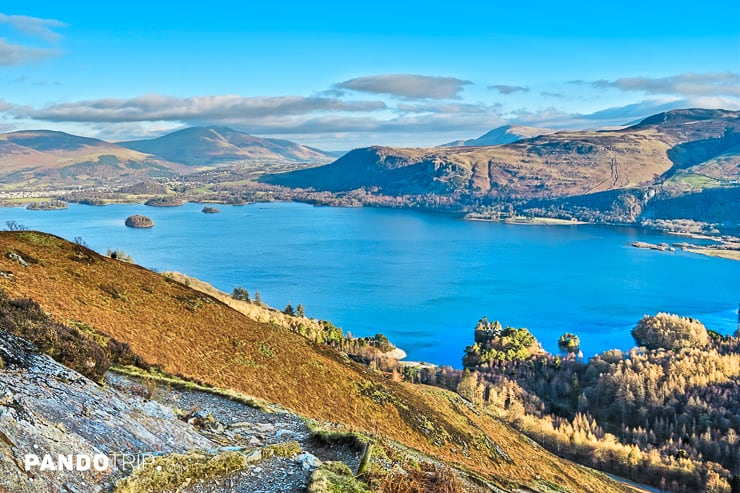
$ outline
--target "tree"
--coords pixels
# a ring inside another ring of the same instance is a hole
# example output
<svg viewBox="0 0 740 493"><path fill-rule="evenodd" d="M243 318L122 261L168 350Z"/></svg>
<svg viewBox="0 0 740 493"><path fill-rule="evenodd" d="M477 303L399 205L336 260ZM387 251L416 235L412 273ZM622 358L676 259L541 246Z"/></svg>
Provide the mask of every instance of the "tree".
<svg viewBox="0 0 740 493"><path fill-rule="evenodd" d="M301 317L305 317L305 312L304 308L302 304L298 304L296 308L296 316Z"/></svg>
<svg viewBox="0 0 740 493"><path fill-rule="evenodd" d="M638 345L651 349L663 348L670 350L693 347L705 347L709 341L709 336L707 330L701 322L687 317L680 317L674 314L660 313L654 316L645 315L631 332Z"/></svg>
<svg viewBox="0 0 740 493"><path fill-rule="evenodd" d="M9 220L7 221L6 222L6 227L8 231L25 231L29 229L24 225L14 220Z"/></svg>
<svg viewBox="0 0 740 493"><path fill-rule="evenodd" d="M258 290L255 290L254 298L254 302L258 305L261 305L262 303L262 299L260 294Z"/></svg>
<svg viewBox="0 0 740 493"><path fill-rule="evenodd" d="M238 300L250 302L250 298L248 290L247 290L241 286L237 287L235 287L232 294L232 298Z"/></svg>
<svg viewBox="0 0 740 493"><path fill-rule="evenodd" d="M293 307L291 303L289 302L283 311L286 315L290 315L291 316L295 315L295 312Z"/></svg>
<svg viewBox="0 0 740 493"><path fill-rule="evenodd" d="M561 335L558 341L558 346L561 351L566 352L571 354L576 353L580 350L580 338L576 335L572 333L566 332L562 335Z"/></svg>

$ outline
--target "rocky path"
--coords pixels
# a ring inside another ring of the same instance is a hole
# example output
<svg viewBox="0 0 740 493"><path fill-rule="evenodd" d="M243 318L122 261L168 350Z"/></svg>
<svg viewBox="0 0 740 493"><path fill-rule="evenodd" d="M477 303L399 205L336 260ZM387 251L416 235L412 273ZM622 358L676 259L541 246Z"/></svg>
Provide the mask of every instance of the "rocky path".
<svg viewBox="0 0 740 493"><path fill-rule="evenodd" d="M63 492L106 492L115 490L117 481L130 474L133 468L112 467L103 471L58 470L34 468L26 470L24 460L30 454L55 458L62 454L153 454L164 458L194 450L210 457L230 451L238 452L247 465L234 472L201 481L197 477L171 490L191 493L222 492L276 493L305 491L310 475L324 461L342 461L356 472L361 458L361 449L351 444L325 442L312 433L305 421L297 415L282 411L266 411L215 393L146 382L137 378L109 372L102 386L36 352L34 346L0 330L0 493Z"/></svg>
<svg viewBox="0 0 740 493"><path fill-rule="evenodd" d="M236 492L245 493L304 492L310 476L314 469L324 461L342 461L356 472L363 451L347 445L323 443L312 434L304 419L292 413L282 411L268 412L217 394L196 390L188 390L159 384L152 394L152 399L180 414L181 418L213 442L216 450L238 449L253 456L266 447L275 446L296 442L300 445L301 452L289 457L274 456L257 460L249 468L218 480L195 484L180 490L184 493L201 493ZM108 385L129 394L140 394L144 383L135 378L110 372L105 379Z"/></svg>

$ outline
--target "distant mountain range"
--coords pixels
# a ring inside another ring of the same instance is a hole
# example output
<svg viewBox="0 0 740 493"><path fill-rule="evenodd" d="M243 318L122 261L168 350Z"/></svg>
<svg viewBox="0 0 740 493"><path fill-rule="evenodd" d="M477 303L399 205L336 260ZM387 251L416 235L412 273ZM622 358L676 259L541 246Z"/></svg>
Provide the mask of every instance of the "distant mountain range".
<svg viewBox="0 0 740 493"><path fill-rule="evenodd" d="M114 143L47 130L24 131L0 134L0 182L63 185L72 181L77 185L112 185L137 182L149 177L176 176L193 172L192 168L248 164L252 166L263 166L267 169L275 165L312 165L331 162L337 155L284 140L259 138L225 127L196 127L178 131L156 139Z"/></svg>
<svg viewBox="0 0 740 493"><path fill-rule="evenodd" d="M0 134L0 186L6 191L111 188L120 190L153 177L177 178L188 175L189 190L205 190L218 182L219 187L205 197L194 192L183 199L240 202L264 199L265 194L285 200L304 200L341 205L368 204L434 208L499 215L503 211L589 221L630 223L668 219L688 219L719 226L720 230L740 230L740 111L685 109L656 114L625 128L596 131L557 131L528 127L501 126L476 139L462 141L462 145L420 148L367 147L351 151L334 160L337 155L283 140L258 138L226 127L199 127L184 129L155 139L115 143L44 130ZM285 188L265 190L266 185L279 185Z"/></svg>
<svg viewBox="0 0 740 493"><path fill-rule="evenodd" d="M476 146L494 146L512 143L520 140L553 133L555 131L551 129L523 126L507 125L498 127L475 139L459 140L443 144L441 147Z"/></svg>
<svg viewBox="0 0 740 493"><path fill-rule="evenodd" d="M263 182L322 193L344 194L365 204L439 208L473 213L478 218L504 218L524 215L609 223L642 224L666 230L687 232L740 233L740 112L700 109L685 109L656 114L632 126L617 130L591 131L562 131L495 146L465 146L419 149L372 147L353 150L329 165L279 174L266 174L260 178Z"/></svg>
<svg viewBox="0 0 740 493"><path fill-rule="evenodd" d="M333 163L321 167L265 176L264 180L273 184L338 192L373 186L384 194L433 194L522 199L564 197L652 185L678 174L699 174L719 183L740 179L740 112L692 109L673 111L652 116L627 129L608 131L563 131L496 146L439 147L426 149L375 147L353 150Z"/></svg>

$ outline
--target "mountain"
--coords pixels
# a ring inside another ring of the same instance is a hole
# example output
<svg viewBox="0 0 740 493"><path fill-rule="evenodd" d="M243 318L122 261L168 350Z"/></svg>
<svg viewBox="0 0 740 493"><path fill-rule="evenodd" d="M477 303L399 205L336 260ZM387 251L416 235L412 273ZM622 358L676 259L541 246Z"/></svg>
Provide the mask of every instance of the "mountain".
<svg viewBox="0 0 740 493"><path fill-rule="evenodd" d="M321 167L262 177L265 182L292 187L341 192L366 187L387 195L415 195L432 194L449 197L470 197L482 200L521 199L546 199L584 195L607 191L651 186L683 170L726 156L721 169L733 169L732 153L740 143L740 112L696 109L671 111L650 117L636 125L621 130L603 131L563 131L498 146L482 147L441 147L426 149L408 149L384 147L373 147L353 150L333 163ZM722 180L731 176L721 175Z"/></svg>
<svg viewBox="0 0 740 493"><path fill-rule="evenodd" d="M525 199L577 195L650 183L671 168L672 164L666 153L672 146L649 131L627 133L618 132L561 132L500 146L482 147L444 147L428 149L406 149L375 147L354 150L327 166L262 177L263 181L283 186L342 192L364 187L375 187L385 195L413 195L434 194L442 196L475 196L485 198Z"/></svg>
<svg viewBox="0 0 740 493"><path fill-rule="evenodd" d="M122 142L119 145L138 151L154 155L166 160L180 163L190 166L211 166L258 162L263 163L325 163L331 161L334 157L319 150L297 144L287 140L260 138L226 127L212 127L187 128L154 139Z"/></svg>
<svg viewBox="0 0 740 493"><path fill-rule="evenodd" d="M173 176L185 171L185 167L149 155L100 140L72 135L62 132L43 130L32 130L0 134L0 181L6 183L21 183L31 181L61 188L66 184L82 185L103 180L111 184L139 181L146 177L165 176Z"/></svg>
<svg viewBox="0 0 740 493"><path fill-rule="evenodd" d="M544 135L556 132L552 129L523 126L507 125L498 127L475 139L459 140L444 144L441 147L474 146L493 146L507 144L524 139L536 137L540 135Z"/></svg>
<svg viewBox="0 0 740 493"><path fill-rule="evenodd" d="M172 398L169 383L156 392L156 381L163 375L178 375L178 379L224 389L278 405L307 419L314 445L328 454L339 445L360 442L370 464L362 478L380 486L422 471L421 480L458 476L465 488L444 491L522 491L627 492L626 488L604 476L550 454L492 416L445 389L397 381L356 362L326 344L319 344L295 332L302 327L298 318L295 329L282 324L279 318L260 323L209 295L139 266L102 256L82 246L41 232L0 232L0 286L9 300L0 322L47 342L47 349L61 359L76 362L81 371L91 371L105 358L90 359L79 348L101 344L98 354L127 354L124 364L156 365L151 373L139 368L143 386L155 383L146 395L155 400ZM53 391L63 397L63 382L71 382L79 396L90 384L73 374L60 379L52 378L29 389L37 400L25 399L13 385L0 398L0 409L11 408L0 417L11 422L0 431L0 466L22 460L34 438L18 441L34 423L58 430L43 441L89 439L91 424L102 420L120 424L120 437L138 425L129 419L128 406L111 406L118 414L100 413L92 392L86 406L73 405L74 410L60 416L43 405ZM279 415L272 420L286 431L240 423L224 430L218 426L219 403L202 404L186 397L173 399L182 412L189 412L187 423L201 423L220 448L222 439L245 433L252 446L236 449L240 465L270 436L296 434L294 440L305 441L306 426L293 430L294 419ZM9 357L0 336L0 381L20 385L15 376L24 358ZM185 461L178 456L166 455L178 448L161 442L164 460ZM235 404L227 411L244 423L251 419ZM269 471L252 469L252 476L261 474L264 485L275 485ZM155 403L145 406L147 412L165 416ZM54 323L33 323L48 316ZM443 491L431 486L422 491ZM19 378L33 379L37 372ZM337 488L331 491L364 491ZM286 491L274 486L267 491ZM272 473L283 477L280 468ZM62 491L64 484L53 484Z"/></svg>

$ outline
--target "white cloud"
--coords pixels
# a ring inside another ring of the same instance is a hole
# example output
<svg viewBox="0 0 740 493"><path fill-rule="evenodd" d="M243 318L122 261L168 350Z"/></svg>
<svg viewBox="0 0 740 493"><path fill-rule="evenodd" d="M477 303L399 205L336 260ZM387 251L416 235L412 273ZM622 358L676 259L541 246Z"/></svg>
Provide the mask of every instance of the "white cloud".
<svg viewBox="0 0 740 493"><path fill-rule="evenodd" d="M492 85L488 86L488 89L495 90L504 95L508 95L517 92L528 92L530 88L523 86L504 85L498 84L500 85Z"/></svg>
<svg viewBox="0 0 740 493"><path fill-rule="evenodd" d="M42 40L43 44L55 43L62 37L57 33L53 29L67 26L63 22L51 19L44 19L19 15L7 15L0 12L0 24L8 25L16 31L30 37ZM48 46L30 46L26 43L20 44L16 40L10 41L4 38L0 38L0 66L11 66L37 62L50 57L58 56L60 52L52 47Z"/></svg>
<svg viewBox="0 0 740 493"><path fill-rule="evenodd" d="M697 96L740 96L740 74L728 72L718 72L714 73L685 73L661 78L639 77L632 77L620 78L612 81L606 80L593 81L589 83L593 88L614 88L624 91L640 91L648 94L677 95L686 97ZM578 83L583 83L583 81L574 81Z"/></svg>
<svg viewBox="0 0 740 493"><path fill-rule="evenodd" d="M369 93L384 94L414 99L450 99L457 98L465 86L472 82L451 77L442 77L407 74L386 74L354 78L337 84L335 88Z"/></svg>
<svg viewBox="0 0 740 493"><path fill-rule="evenodd" d="M60 54L57 50L45 48L36 48L8 43L6 39L0 38L0 66L6 66L19 65L36 62Z"/></svg>
<svg viewBox="0 0 740 493"><path fill-rule="evenodd" d="M67 27L67 24L58 20L39 18L22 15L9 15L0 13L0 24L7 24L26 35L44 40L50 42L55 42L62 38L60 34L54 31L54 29Z"/></svg>

